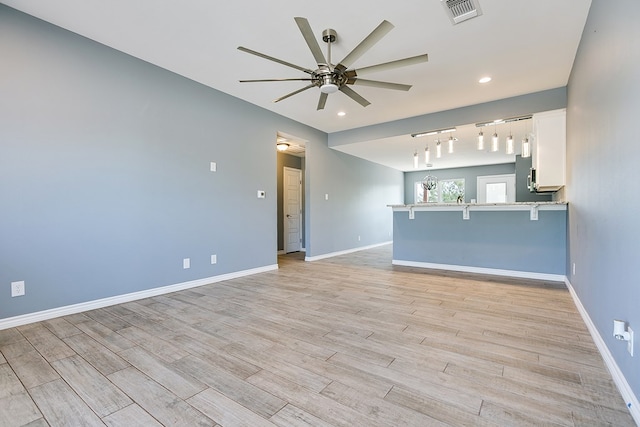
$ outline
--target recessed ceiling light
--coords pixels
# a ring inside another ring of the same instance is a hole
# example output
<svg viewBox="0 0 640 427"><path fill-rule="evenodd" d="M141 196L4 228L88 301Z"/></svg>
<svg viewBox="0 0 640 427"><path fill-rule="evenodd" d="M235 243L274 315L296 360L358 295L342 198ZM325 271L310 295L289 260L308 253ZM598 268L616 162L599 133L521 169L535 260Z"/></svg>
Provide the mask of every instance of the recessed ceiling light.
<svg viewBox="0 0 640 427"><path fill-rule="evenodd" d="M338 112L337 115L341 117L346 115L346 113L342 111Z"/></svg>
<svg viewBox="0 0 640 427"><path fill-rule="evenodd" d="M485 76L487 77L481 77L483 78L479 79L479 83L487 83L491 81L492 80L491 77Z"/></svg>

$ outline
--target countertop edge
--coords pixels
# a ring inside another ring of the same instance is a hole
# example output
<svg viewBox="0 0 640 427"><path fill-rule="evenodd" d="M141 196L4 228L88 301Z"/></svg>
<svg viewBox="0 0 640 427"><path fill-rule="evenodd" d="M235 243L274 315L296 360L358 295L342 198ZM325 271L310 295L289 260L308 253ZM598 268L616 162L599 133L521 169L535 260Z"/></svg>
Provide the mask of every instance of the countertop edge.
<svg viewBox="0 0 640 427"><path fill-rule="evenodd" d="M386 205L396 211L425 211L429 210L438 211L461 211L465 210L486 211L528 211L532 209L545 210L567 210L568 202L517 202L515 203L491 203L487 204L469 203L457 203L445 204L425 203L402 205L394 204Z"/></svg>

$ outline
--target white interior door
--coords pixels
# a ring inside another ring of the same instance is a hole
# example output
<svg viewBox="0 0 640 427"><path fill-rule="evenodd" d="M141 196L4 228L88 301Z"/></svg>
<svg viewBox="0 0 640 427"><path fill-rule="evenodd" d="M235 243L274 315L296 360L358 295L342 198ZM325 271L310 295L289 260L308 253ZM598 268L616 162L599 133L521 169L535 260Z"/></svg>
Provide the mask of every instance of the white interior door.
<svg viewBox="0 0 640 427"><path fill-rule="evenodd" d="M503 175L479 176L477 178L477 203L515 203L515 174L505 174Z"/></svg>
<svg viewBox="0 0 640 427"><path fill-rule="evenodd" d="M301 237L302 219L301 215L302 207L301 201L302 187L302 170L284 167L283 193L284 207L284 249L286 253L301 251Z"/></svg>

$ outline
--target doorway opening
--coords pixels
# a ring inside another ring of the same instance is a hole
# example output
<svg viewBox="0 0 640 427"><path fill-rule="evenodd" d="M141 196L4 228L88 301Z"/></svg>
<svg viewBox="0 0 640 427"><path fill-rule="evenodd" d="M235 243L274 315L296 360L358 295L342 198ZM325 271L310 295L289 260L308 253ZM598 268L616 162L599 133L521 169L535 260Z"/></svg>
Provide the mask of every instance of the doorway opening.
<svg viewBox="0 0 640 427"><path fill-rule="evenodd" d="M302 245L302 170L284 166L283 171L283 234L284 252L288 253L301 251Z"/></svg>
<svg viewBox="0 0 640 427"><path fill-rule="evenodd" d="M278 150L277 157L277 255L291 254L286 257L304 260L305 246L305 179L306 141L289 135L278 132L277 143L281 145L286 144L286 150Z"/></svg>

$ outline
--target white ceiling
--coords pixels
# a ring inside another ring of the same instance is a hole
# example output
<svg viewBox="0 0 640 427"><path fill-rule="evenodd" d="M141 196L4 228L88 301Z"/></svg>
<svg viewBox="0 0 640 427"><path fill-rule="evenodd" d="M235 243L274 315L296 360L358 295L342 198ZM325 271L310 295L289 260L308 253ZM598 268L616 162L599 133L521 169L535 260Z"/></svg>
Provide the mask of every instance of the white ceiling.
<svg viewBox="0 0 640 427"><path fill-rule="evenodd" d="M565 86L567 81L586 19L591 0L479 0L483 15L454 26L449 19L440 0L406 0L395 2L376 0L357 0L321 3L295 0L241 0L227 1L183 0L48 0L1 0L7 5L186 77L323 131L330 133ZM272 100L304 86L306 82L238 83L239 79L307 77L303 72L236 50L243 46L306 68L315 69L315 62L294 20L297 15L307 18L323 49L322 30L334 28L339 35L332 54L334 62L341 60L384 19L396 27L352 65L355 69L428 52L430 62L367 75L368 79L414 85L408 92L358 86L351 86L372 104L364 108L342 93L330 94L324 110L316 111L320 89L313 88L278 103ZM402 170L413 170L411 156L416 144L400 153L398 149L408 137L387 141L364 142L339 148L346 152ZM483 160L471 145L468 156L473 164L501 163L506 160ZM458 163L451 159L451 164L461 165L463 149L461 143L456 155ZM493 81L483 85L477 79L490 75ZM459 130L456 135L463 143L466 139ZM336 116L339 110L347 114L343 117ZM385 145L396 149L381 149Z"/></svg>

